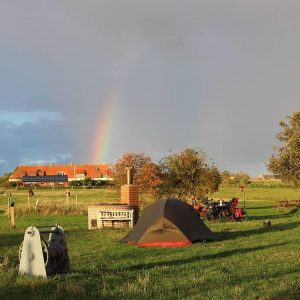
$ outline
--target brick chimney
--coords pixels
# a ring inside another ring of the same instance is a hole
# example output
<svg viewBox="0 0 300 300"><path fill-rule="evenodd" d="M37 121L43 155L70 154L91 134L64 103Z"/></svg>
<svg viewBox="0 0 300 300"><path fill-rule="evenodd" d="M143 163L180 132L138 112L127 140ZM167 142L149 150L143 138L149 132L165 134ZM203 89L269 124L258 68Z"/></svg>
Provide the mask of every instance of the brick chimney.
<svg viewBox="0 0 300 300"><path fill-rule="evenodd" d="M123 204L127 204L132 206L136 206L136 208L138 208L139 202L139 193L138 188L135 184L134 186L133 182L132 167L128 167L126 168L127 174L127 184L122 186L121 189L121 203Z"/></svg>

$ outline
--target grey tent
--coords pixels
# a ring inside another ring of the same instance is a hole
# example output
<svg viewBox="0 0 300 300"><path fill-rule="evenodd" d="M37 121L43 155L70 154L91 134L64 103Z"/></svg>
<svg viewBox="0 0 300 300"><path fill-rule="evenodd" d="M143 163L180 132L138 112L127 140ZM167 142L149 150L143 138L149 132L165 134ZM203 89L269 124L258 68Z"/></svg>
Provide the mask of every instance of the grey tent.
<svg viewBox="0 0 300 300"><path fill-rule="evenodd" d="M120 241L122 242L132 244L136 244L141 247L157 247L180 246L184 246L191 245L193 242L207 240L220 240L202 221L196 213L191 205L177 199L163 199L155 202L146 208L143 214L131 232Z"/></svg>

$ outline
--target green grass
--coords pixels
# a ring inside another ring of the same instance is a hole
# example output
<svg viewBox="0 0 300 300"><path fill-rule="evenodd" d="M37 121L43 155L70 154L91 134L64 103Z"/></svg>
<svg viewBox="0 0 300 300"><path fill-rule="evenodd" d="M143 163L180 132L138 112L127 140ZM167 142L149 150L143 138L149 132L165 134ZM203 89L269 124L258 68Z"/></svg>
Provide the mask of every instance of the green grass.
<svg viewBox="0 0 300 300"><path fill-rule="evenodd" d="M6 214L0 214L0 263L8 264L6 268L0 265L0 299L117 299L180 299L184 298L193 299L299 299L300 291L300 212L296 208L277 214L273 205L284 197L297 199L299 192L284 188L284 191L270 189L246 190L246 206L250 221L242 223L209 223L208 225L223 241L195 244L190 247L178 248L139 248L135 246L117 243L130 229L107 229L99 231L87 231L87 215L70 216L33 216L23 215L16 218L17 229L10 229ZM53 224L57 222L65 229L72 270L71 274L64 276L56 276L46 279L18 276L18 248L23 239L25 228L31 225ZM90 203L99 202L103 191L83 191L81 198ZM237 194L237 190L222 189L219 194L214 194L213 198L230 198ZM265 220L272 220L272 228L264 228L261 223ZM26 206L26 197L23 204L21 196L16 202ZM43 190L44 196L56 198Z"/></svg>
<svg viewBox="0 0 300 300"><path fill-rule="evenodd" d="M300 189L276 188L245 188L245 196L246 200L254 201L252 200L267 201L274 202L284 200L300 200ZM220 198L226 199L230 199L234 196L239 197L242 201L244 194L240 192L239 188L221 188L219 192L209 195L213 198L219 199Z"/></svg>

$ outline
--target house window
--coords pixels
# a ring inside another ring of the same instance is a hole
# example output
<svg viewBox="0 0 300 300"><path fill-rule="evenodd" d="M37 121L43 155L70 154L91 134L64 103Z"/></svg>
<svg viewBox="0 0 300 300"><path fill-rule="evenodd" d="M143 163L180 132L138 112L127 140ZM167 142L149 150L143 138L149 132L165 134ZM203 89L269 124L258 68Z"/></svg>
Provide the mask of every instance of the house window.
<svg viewBox="0 0 300 300"><path fill-rule="evenodd" d="M65 172L57 172L57 175L65 175Z"/></svg>

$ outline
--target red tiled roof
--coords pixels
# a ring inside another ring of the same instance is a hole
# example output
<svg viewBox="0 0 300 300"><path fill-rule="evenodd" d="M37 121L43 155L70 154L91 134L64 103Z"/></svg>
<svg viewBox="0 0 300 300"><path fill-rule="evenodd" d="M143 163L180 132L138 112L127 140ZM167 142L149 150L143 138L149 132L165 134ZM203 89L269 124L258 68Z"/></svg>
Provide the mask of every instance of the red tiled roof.
<svg viewBox="0 0 300 300"><path fill-rule="evenodd" d="M51 175L56 175L61 172L68 176L70 178L75 178L77 174L84 174L88 177L95 178L99 178L102 174L109 177L110 173L110 169L108 165L84 165L70 164L68 165L22 165L18 166L15 172L11 175L10 179L20 179L24 176Z"/></svg>

